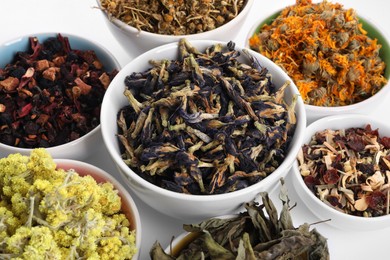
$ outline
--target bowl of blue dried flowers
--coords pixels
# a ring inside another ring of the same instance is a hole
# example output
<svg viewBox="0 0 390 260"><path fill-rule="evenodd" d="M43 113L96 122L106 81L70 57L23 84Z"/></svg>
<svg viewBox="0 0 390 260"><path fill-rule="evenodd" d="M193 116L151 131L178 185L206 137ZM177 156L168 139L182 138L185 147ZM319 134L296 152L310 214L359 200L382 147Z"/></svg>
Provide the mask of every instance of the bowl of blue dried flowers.
<svg viewBox="0 0 390 260"><path fill-rule="evenodd" d="M314 122L307 127L303 143L292 169L294 186L298 195L314 215L321 220L331 219L328 224L340 229L361 231L381 229L388 226L390 222L389 208L389 180L390 128L389 124L365 115L353 114L345 114L325 117Z"/></svg>
<svg viewBox="0 0 390 260"><path fill-rule="evenodd" d="M112 81L103 100L101 118L103 140L125 183L147 204L159 211L175 218L191 220L231 213L241 207L244 202L254 199L260 192L272 190L280 177L286 175L298 152L306 124L305 109L296 87L281 69L269 60L255 52L235 46L234 42L219 42L207 40L190 41L183 39L178 42L161 46L141 55L124 67Z"/></svg>
<svg viewBox="0 0 390 260"><path fill-rule="evenodd" d="M297 86L304 101L308 124L325 116L349 113L369 114L385 101L390 89L388 82L390 78L390 39L385 30L373 19L365 17L351 8L344 8L342 4L336 2L322 1L313 3L309 1L296 1L295 5L288 6L257 22L250 31L247 38L247 46L269 58L285 70Z"/></svg>
<svg viewBox="0 0 390 260"><path fill-rule="evenodd" d="M32 149L40 147L47 148L54 158L80 159L90 156L101 147L100 116L100 110L102 99L109 84L120 68L119 64L113 55L97 42L75 35L49 32L22 36L4 43L0 47L0 156L4 156L14 153L29 154Z"/></svg>
<svg viewBox="0 0 390 260"><path fill-rule="evenodd" d="M186 38L190 40L199 40L197 39L228 41L234 39L241 29L247 18L253 4L254 0L237 0L193 1L147 1L143 0L135 1L105 0L97 0L97 3L104 19L110 31L117 40L120 45L132 55L136 53L140 54L153 48L165 44L178 41L182 38Z"/></svg>

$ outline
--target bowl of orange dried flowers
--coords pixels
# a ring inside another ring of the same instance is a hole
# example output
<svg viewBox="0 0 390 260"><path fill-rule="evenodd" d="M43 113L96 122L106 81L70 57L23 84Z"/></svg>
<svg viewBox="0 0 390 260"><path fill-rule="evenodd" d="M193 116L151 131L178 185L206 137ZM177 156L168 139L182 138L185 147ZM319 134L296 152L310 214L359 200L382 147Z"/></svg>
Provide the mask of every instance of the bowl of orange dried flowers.
<svg viewBox="0 0 390 260"><path fill-rule="evenodd" d="M196 39L228 41L233 40L246 20L253 4L254 0L245 0L185 1L181 0L177 1L160 1L156 0L148 1L143 0L137 1L103 0L97 0L98 7L102 11L102 15L106 22L108 28L121 45L133 55L135 53L142 53L153 48L167 43L176 42L185 37L190 40Z"/></svg>
<svg viewBox="0 0 390 260"><path fill-rule="evenodd" d="M390 76L390 46L388 36L372 21L356 14L355 9L344 9L341 4L325 1L313 4L311 0L297 0L295 5L289 6L256 23L248 35L248 47L263 54L285 70L297 86L305 103L308 123L325 116L343 113L360 113L365 114L376 108L378 104L385 100L389 88L387 84Z"/></svg>
<svg viewBox="0 0 390 260"><path fill-rule="evenodd" d="M326 223L341 229L358 230L373 230L382 228L390 224L390 206L389 202L390 196L390 125L367 116L359 114L342 114L344 115L327 116L316 121L307 127L303 144L292 168L294 186L301 199L313 213L321 220L332 219Z"/></svg>

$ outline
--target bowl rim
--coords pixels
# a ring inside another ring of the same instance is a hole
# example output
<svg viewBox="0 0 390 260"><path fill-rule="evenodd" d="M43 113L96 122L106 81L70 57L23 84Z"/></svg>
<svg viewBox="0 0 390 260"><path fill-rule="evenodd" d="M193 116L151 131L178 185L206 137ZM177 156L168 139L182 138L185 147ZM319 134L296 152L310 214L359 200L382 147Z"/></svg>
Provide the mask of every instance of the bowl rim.
<svg viewBox="0 0 390 260"><path fill-rule="evenodd" d="M356 221L360 224L370 224L377 223L390 218L390 214L374 217L364 217L352 215L345 213L339 211L327 205L323 202L314 194L308 188L304 182L302 176L301 176L297 159L296 159L292 166L293 178L298 182L301 187L295 187L296 191L304 204L309 203L305 200L309 199L321 208L322 211L326 211L332 214L332 219L335 218L345 221ZM339 114L337 115L327 116L317 120L312 123L306 128L304 141L303 144L306 144L309 139L312 135L311 133L322 131L317 128L327 122L335 121L333 122L356 120L354 121L359 122L363 125L370 124L375 128L379 125L383 126L387 125L381 121L371 117L367 115L357 114ZM321 214L316 211L310 207L308 207L314 215L318 216ZM320 129L339 129L339 127L328 127L322 128ZM334 222L330 221L329 225L339 226L333 224ZM387 126L390 133L390 125ZM305 198L304 199L301 193L304 193ZM379 131L381 130L379 127Z"/></svg>
<svg viewBox="0 0 390 260"><path fill-rule="evenodd" d="M235 198L250 193L258 193L262 191L262 187L266 186L277 181L281 174L287 173L297 155L304 137L304 131L306 127L306 113L304 108L303 101L294 83L290 80L290 86L292 94L296 94L298 98L295 106L295 110L297 115L297 122L292 141L295 139L295 146L290 143L289 149L286 157L276 170L259 182L253 184L243 189L237 190L232 192L220 194L201 195L187 194L181 193L165 189L145 180L125 164L120 154L116 153L116 144L111 143L109 137L112 133L108 131L105 126L104 119L106 118L108 98L113 91L115 91L113 87L107 89L106 95L103 100L101 114L102 112L102 137L109 154L121 173L122 177L125 177L128 183L134 181L150 190L157 191L157 193L165 197L188 201L198 202L217 201L225 200ZM158 53L169 50L173 50L178 48L178 42L171 42L152 49L140 55L124 66L118 75L124 73L127 75L131 73L130 67L139 62L141 63L147 57L154 53ZM210 45L218 43L226 44L228 42L212 40L189 40L193 44L205 44ZM247 48L247 50L258 59L262 59L270 63L275 64L264 56ZM275 65L274 69L289 79L289 77L280 67ZM235 48L241 52L245 48L236 45ZM112 84L118 84L119 76L112 81Z"/></svg>
<svg viewBox="0 0 390 260"><path fill-rule="evenodd" d="M105 181L113 184L114 188L118 191L118 195L120 196L122 201L121 204L125 203L129 205L133 216L133 220L135 224L135 231L136 240L135 245L137 249L137 253L133 257L132 259L138 259L139 254L140 256L142 237L142 227L140 214L137 206L132 196L126 188L113 176L106 171L92 164L77 160L71 159L53 159L56 165L56 167L61 169L61 164L69 165L68 169L72 169L72 166L87 169L92 172L100 176L102 176ZM82 176L92 176L95 180L95 177L87 173ZM78 174L82 175L84 173L80 173L76 170Z"/></svg>
<svg viewBox="0 0 390 260"><path fill-rule="evenodd" d="M246 0L246 4L238 15L234 18L228 22L212 30L207 31L194 34L178 35L171 35L154 33L142 30L138 30L138 29L125 23L119 19L114 17L109 14L102 8L100 0L96 0L98 7L102 12L105 16L108 21L114 25L119 29L135 35L139 37L143 36L150 37L158 37L162 39L162 41L174 41L184 37L186 38L193 37L199 37L206 38L212 34L216 32L222 32L223 29L228 26L230 27L236 24L239 20L244 20L251 9L251 7L253 4L254 0Z"/></svg>
<svg viewBox="0 0 390 260"><path fill-rule="evenodd" d="M382 26L374 21L369 17L367 17L356 12L356 14L359 20L363 25L363 29L368 26L375 32L373 33L381 36L383 42L380 42L382 50L386 49L388 50L381 55L380 56L383 62L387 58L389 62L386 66L384 73L384 76L388 81L377 93L359 102L344 106L335 106L329 107L321 106L317 106L309 104L304 104L307 111L311 113L320 115L338 113L354 113L354 109L355 110L362 107L369 106L377 102L383 95L387 95L390 91L390 38L386 31L382 27ZM285 8L282 8L275 11L271 12L264 18L259 18L252 26L248 32L245 41L245 46L250 49L249 44L249 40L255 33L259 31L261 26L278 16Z"/></svg>
<svg viewBox="0 0 390 260"><path fill-rule="evenodd" d="M6 48L16 43L26 40L30 37L51 37L60 34L64 37L68 37L70 41L72 38L87 43L88 45L95 46L109 58L118 72L122 69L122 67L117 58L112 54L110 50L101 44L101 43L86 37L71 33L63 32L47 31L49 32L28 33L5 41L0 44L0 48L4 47ZM84 135L76 139L69 142L58 145L45 148L48 152L52 154L56 154L65 149L73 145L77 145L85 139L90 136L97 134L101 131L101 125L99 124L94 128L90 131ZM9 145L0 142L0 150L6 150L10 151L19 152L26 154L34 148L26 148Z"/></svg>

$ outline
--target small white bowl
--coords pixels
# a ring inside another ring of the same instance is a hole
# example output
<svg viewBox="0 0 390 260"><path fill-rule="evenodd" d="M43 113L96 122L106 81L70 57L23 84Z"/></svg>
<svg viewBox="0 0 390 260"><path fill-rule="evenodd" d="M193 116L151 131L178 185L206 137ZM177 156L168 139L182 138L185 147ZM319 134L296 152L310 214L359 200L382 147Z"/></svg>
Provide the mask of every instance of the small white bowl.
<svg viewBox="0 0 390 260"><path fill-rule="evenodd" d="M118 195L121 197L122 205L121 211L125 214L128 219L130 223L130 229L136 231L136 243L137 253L133 257L134 260L138 259L140 254L141 247L142 231L141 224L141 220L139 212L135 203L131 196L124 186L119 182L111 175L105 171L93 165L83 162L75 160L65 159L54 159L54 161L57 165L57 167L66 170L73 169L81 176L90 175L99 183L109 182L112 183L115 189L118 190Z"/></svg>
<svg viewBox="0 0 390 260"><path fill-rule="evenodd" d="M298 167L298 161L295 161L292 168L293 180L294 187L300 198L316 217L320 220L332 220L324 222L337 228L346 230L363 231L374 230L384 228L390 226L390 215L369 218L356 216L343 213L327 205L323 202L308 188L304 182ZM322 118L309 125L305 131L304 144L308 144L315 133L327 129L339 130L354 127L364 127L368 124L370 124L373 130L378 129L381 136L390 136L390 126L388 123L379 121L367 116L358 114L341 114L343 115L330 116Z"/></svg>
<svg viewBox="0 0 390 260"><path fill-rule="evenodd" d="M227 23L215 29L197 34L185 35L166 35L148 32L146 31L140 31L136 28L128 25L120 20L109 16L102 8L100 0L96 0L108 27L108 28L121 46L131 54L137 53L140 54L146 51L164 44L180 41L181 38L185 38L189 40L211 40L228 41L233 40L240 31L242 26L247 18L253 4L254 0L247 0L247 2L239 14L233 19Z"/></svg>
<svg viewBox="0 0 390 260"><path fill-rule="evenodd" d="M355 113L362 114L369 114L376 109L378 105L384 102L388 96L390 91L390 85L388 82L381 90L374 95L360 102L351 105L328 107L305 104L305 107L307 119L307 123L309 124L322 117L334 115ZM368 36L373 39L378 39L378 43L382 45L379 55L386 65L385 73L385 78L390 82L390 38L381 27L372 20L358 14L359 20L363 25L363 29L367 31ZM249 48L249 39L260 31L262 26L265 24L269 24L280 14L281 10L280 10L273 13L266 18L259 19L250 29L245 42L246 47Z"/></svg>
<svg viewBox="0 0 390 260"><path fill-rule="evenodd" d="M122 159L120 148L117 137L118 130L117 123L117 112L129 103L123 92L125 88L124 81L126 77L134 72L142 72L151 67L149 60L160 60L164 59L171 60L178 60L178 43L171 43L153 49L139 56L125 66L114 79L108 89L103 101L101 113L101 122L103 139L107 149L127 185L134 191L136 195L148 205L164 214L176 218L196 221L215 216L229 214L241 207L244 202L250 201L257 197L258 193L264 191L270 191L277 186L278 180L288 172L297 155L303 139L303 133L306 126L306 117L303 102L299 95L295 109L297 120L296 129L284 161L274 172L259 182L243 189L225 194L211 195L192 195L179 193L161 188L147 181L130 169ZM282 70L268 59L258 53L248 50L259 62L262 66L267 68L272 77L274 84L279 87L283 85L286 80L291 80ZM190 41L194 47L201 51L217 43L222 43L225 47L227 43L207 40ZM286 91L285 101L290 104L291 98L299 93L294 84L290 84ZM241 55L241 62L248 63L245 55ZM242 48L236 47L236 50L242 51Z"/></svg>
<svg viewBox="0 0 390 260"><path fill-rule="evenodd" d="M60 158L81 160L88 157L96 151L100 149L101 145L101 134L100 125L99 125L83 136L73 141L60 145L46 148L53 158ZM101 63L103 64L105 71L110 72L115 69L119 71L121 67L119 63L113 55L104 47L97 42L75 35L64 33L60 33L64 37L68 37L70 45L72 49L89 50L94 50ZM2 68L11 62L13 58L18 51L27 51L30 47L29 37L36 36L41 44L50 37L55 37L59 34L55 32L49 32L47 33L41 33L25 35L6 42L0 46L0 68ZM0 143L0 157L5 157L10 154L17 153L24 155L29 155L32 149L12 146Z"/></svg>

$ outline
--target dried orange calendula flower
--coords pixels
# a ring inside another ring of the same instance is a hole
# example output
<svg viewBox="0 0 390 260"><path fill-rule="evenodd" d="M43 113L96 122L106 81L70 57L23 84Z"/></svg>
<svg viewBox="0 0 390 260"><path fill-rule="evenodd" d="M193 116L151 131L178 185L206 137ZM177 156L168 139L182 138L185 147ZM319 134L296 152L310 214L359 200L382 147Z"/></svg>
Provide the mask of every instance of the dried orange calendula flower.
<svg viewBox="0 0 390 260"><path fill-rule="evenodd" d="M294 81L298 88L305 103L320 106L343 106L359 102L377 93L387 82L384 76L385 64L379 56L379 50L381 46L376 39L369 38L353 9L344 10L341 4L325 1L313 4L311 0L297 0L296 4L283 9L277 18L270 24L265 24L258 33L252 36L249 41L250 47L269 58L284 69Z"/></svg>

